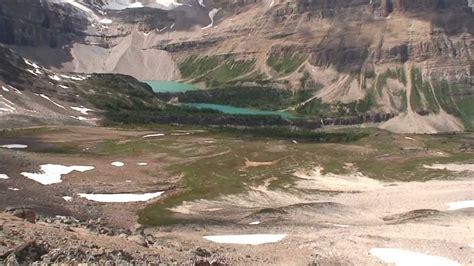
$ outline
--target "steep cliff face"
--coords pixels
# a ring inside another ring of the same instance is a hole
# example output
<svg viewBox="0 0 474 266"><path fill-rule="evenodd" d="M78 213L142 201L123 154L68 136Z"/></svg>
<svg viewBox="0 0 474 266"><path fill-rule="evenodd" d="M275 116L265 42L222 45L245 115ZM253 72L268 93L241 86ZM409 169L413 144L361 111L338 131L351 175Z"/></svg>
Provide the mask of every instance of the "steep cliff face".
<svg viewBox="0 0 474 266"><path fill-rule="evenodd" d="M44 45L52 47L61 47L62 45L70 43L78 39L86 29L89 23L86 17L75 11L73 7L69 5L61 5L43 1L13 0L5 0L0 2L0 42L7 44L18 45L39 46Z"/></svg>
<svg viewBox="0 0 474 266"><path fill-rule="evenodd" d="M418 1L398 0L295 0L291 1L273 0L245 0L239 1L215 0L168 2L167 7L154 1L140 1L145 8L110 8L110 4L118 2L101 0L73 1L74 5L57 0L42 1L36 0L26 7L22 1L7 0L0 3L0 27L5 28L1 41L8 44L17 44L15 48L23 54L50 65L44 54L66 54L55 60L54 69L81 72L109 72L129 74L141 79L181 79L205 87L240 86L271 83L273 87L296 90L302 89L311 91L314 97L291 108L307 114L314 114L320 101L342 114L373 115L413 113L416 118L431 124L439 115L452 122L445 128L436 126L435 131L462 130L463 124L470 129L474 124L472 111L468 106L472 103L473 85L472 35L474 30L474 16L467 0L422 0ZM40 54L35 52L38 45L52 47ZM16 9L20 20L11 19ZM62 22L62 26L43 21ZM66 43L67 49L55 49ZM124 1L129 4L136 5L136 1ZM25 10L17 11L22 5Z"/></svg>

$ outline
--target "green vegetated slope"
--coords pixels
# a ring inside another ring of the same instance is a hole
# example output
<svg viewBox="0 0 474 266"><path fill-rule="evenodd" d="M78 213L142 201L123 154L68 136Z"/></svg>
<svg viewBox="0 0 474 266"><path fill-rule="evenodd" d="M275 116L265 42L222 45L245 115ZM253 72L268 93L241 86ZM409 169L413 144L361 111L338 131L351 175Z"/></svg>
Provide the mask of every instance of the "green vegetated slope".
<svg viewBox="0 0 474 266"><path fill-rule="evenodd" d="M450 114L454 115L462 119L465 125L466 129L470 131L474 131L474 95L473 88L465 85L455 84L451 84L445 80L440 81L432 81L433 89L435 92L439 103L443 110Z"/></svg>
<svg viewBox="0 0 474 266"><path fill-rule="evenodd" d="M179 64L179 67L182 77L186 79L188 78L197 77L201 76L209 72L218 66L220 61L217 56L211 56L199 57L195 55L189 57Z"/></svg>
<svg viewBox="0 0 474 266"><path fill-rule="evenodd" d="M135 79L129 76L114 74L96 74L85 80L79 87L85 97L97 108L108 111L131 110L162 110L165 108L165 104L156 97L151 87L144 83L139 82Z"/></svg>
<svg viewBox="0 0 474 266"><path fill-rule="evenodd" d="M254 70L255 64L255 59L237 59L233 57L228 57L208 56L200 57L196 55L192 55L184 60L178 65L183 78L191 80L195 82L204 82L207 87L215 87L234 83L247 76L252 75L251 79L255 79L256 80L265 78L263 74Z"/></svg>
<svg viewBox="0 0 474 266"><path fill-rule="evenodd" d="M303 63L307 59L308 55L301 53L290 53L287 52L283 53L271 53L268 58L266 63L275 71L280 74L285 75L291 74L297 70Z"/></svg>
<svg viewBox="0 0 474 266"><path fill-rule="evenodd" d="M412 109L416 112L420 114L439 113L440 109L435 96L429 82L425 81L422 76L421 70L417 68L413 68L411 74L410 72L412 83L412 89L411 93L410 102Z"/></svg>
<svg viewBox="0 0 474 266"><path fill-rule="evenodd" d="M205 56L191 55L178 64L182 77L187 80L191 80L194 82L205 82L207 87L216 87L236 84L238 82L242 82L246 81L262 83L268 79L266 75L255 68L256 59L252 58L238 58L231 56ZM281 75L287 75L297 71L302 64L307 59L308 55L301 53L285 53L281 54L271 53L268 58L266 63L277 73Z"/></svg>

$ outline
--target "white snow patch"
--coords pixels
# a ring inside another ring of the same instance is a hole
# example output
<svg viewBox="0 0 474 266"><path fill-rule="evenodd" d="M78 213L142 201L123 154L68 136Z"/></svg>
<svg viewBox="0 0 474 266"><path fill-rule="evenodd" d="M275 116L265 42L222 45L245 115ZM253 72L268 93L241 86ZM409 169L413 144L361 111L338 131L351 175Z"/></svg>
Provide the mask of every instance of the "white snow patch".
<svg viewBox="0 0 474 266"><path fill-rule="evenodd" d="M162 191L160 192L149 193L137 194L130 193L114 194L91 194L79 193L78 195L83 198L85 198L92 201L112 203L138 202L144 202L156 198L160 196L165 192Z"/></svg>
<svg viewBox="0 0 474 266"><path fill-rule="evenodd" d="M63 108L61 109L66 109L65 107L57 103L52 100L47 96L43 94L40 94L40 98L41 97L49 101L58 107Z"/></svg>
<svg viewBox="0 0 474 266"><path fill-rule="evenodd" d="M0 95L1 98L2 96L3 100L7 103L5 104L11 105L10 108L14 109L14 110L16 109L12 106L15 105L13 102L7 99L2 95Z"/></svg>
<svg viewBox="0 0 474 266"><path fill-rule="evenodd" d="M41 172L39 173L30 173L24 172L20 174L28 178L38 182L44 185L48 185L62 182L61 177L66 174L68 174L74 171L85 172L95 168L92 166L66 166L55 164L46 164L40 166Z"/></svg>
<svg viewBox="0 0 474 266"><path fill-rule="evenodd" d="M250 222L249 225L259 225L260 223L260 221L253 221L255 222Z"/></svg>
<svg viewBox="0 0 474 266"><path fill-rule="evenodd" d="M474 200L466 200L468 201L463 201L453 202L447 203L449 211L450 210L455 210L467 208L474 208Z"/></svg>
<svg viewBox="0 0 474 266"><path fill-rule="evenodd" d="M103 20L102 18L99 22L99 23L104 24L111 24L113 21L111 19L105 18Z"/></svg>
<svg viewBox="0 0 474 266"><path fill-rule="evenodd" d="M272 0L269 6L270 8L275 4L275 0Z"/></svg>
<svg viewBox="0 0 474 266"><path fill-rule="evenodd" d="M405 137L406 140L416 141L416 139L409 137Z"/></svg>
<svg viewBox="0 0 474 266"><path fill-rule="evenodd" d="M6 92L9 92L9 89L3 86L2 85L2 90Z"/></svg>
<svg viewBox="0 0 474 266"><path fill-rule="evenodd" d="M70 196L64 196L62 197L65 201L69 202L72 201L72 197Z"/></svg>
<svg viewBox="0 0 474 266"><path fill-rule="evenodd" d="M140 2L136 2L131 4L127 7L130 8L142 8L145 6Z"/></svg>
<svg viewBox="0 0 474 266"><path fill-rule="evenodd" d="M15 92L19 94L23 94L23 93L14 87L10 85L8 85L11 89L15 90Z"/></svg>
<svg viewBox="0 0 474 266"><path fill-rule="evenodd" d="M208 236L204 236L204 238L210 241L218 243L229 244L237 244L258 245L268 243L275 243L280 241L286 237L286 234L249 234L247 235L226 235Z"/></svg>
<svg viewBox="0 0 474 266"><path fill-rule="evenodd" d="M8 188L9 190L14 191L19 191L20 189L19 188L9 187Z"/></svg>
<svg viewBox="0 0 474 266"><path fill-rule="evenodd" d="M142 137L143 138L147 138L156 137L165 136L165 134L161 133L157 133L155 134L149 134Z"/></svg>
<svg viewBox="0 0 474 266"><path fill-rule="evenodd" d="M339 227L344 228L350 227L350 225L340 224L331 224L335 227Z"/></svg>
<svg viewBox="0 0 474 266"><path fill-rule="evenodd" d="M2 103L4 107L0 108L0 110L7 112L12 112L12 113L16 111L16 108L14 106L15 104L9 100L7 99L2 95L0 95L0 99L3 99L3 101L0 101L1 105Z"/></svg>
<svg viewBox="0 0 474 266"><path fill-rule="evenodd" d="M38 74L34 73L36 72L30 69L27 69L25 70L35 76L38 76Z"/></svg>
<svg viewBox="0 0 474 266"><path fill-rule="evenodd" d="M370 250L370 254L377 257L386 263L390 263L399 266L412 266L419 265L442 266L461 266L458 262L452 260L444 257L428 255L416 252L406 250L390 248L374 248Z"/></svg>
<svg viewBox="0 0 474 266"><path fill-rule="evenodd" d="M92 112L94 110L86 108L82 106L80 107L69 107L72 109L81 113L85 115L88 115L88 112Z"/></svg>
<svg viewBox="0 0 474 266"><path fill-rule="evenodd" d="M56 81L61 81L61 78L57 75L49 75L49 78Z"/></svg>
<svg viewBox="0 0 474 266"><path fill-rule="evenodd" d="M35 63L27 59L24 59L24 62L28 65L34 67L35 69L39 69L40 67Z"/></svg>
<svg viewBox="0 0 474 266"><path fill-rule="evenodd" d="M112 162L111 164L112 166L121 167L125 165L123 162L115 161L117 162Z"/></svg>
<svg viewBox="0 0 474 266"><path fill-rule="evenodd" d="M67 3L87 13L89 13L93 14L94 12L92 10L85 6L79 3L74 0L62 0L62 2Z"/></svg>
<svg viewBox="0 0 474 266"><path fill-rule="evenodd" d="M86 77L74 76L70 76L62 74L60 76L63 78L69 79L77 81L81 81L87 79Z"/></svg>
<svg viewBox="0 0 474 266"><path fill-rule="evenodd" d="M7 144L5 145L0 145L0 148L15 149L25 149L29 146L22 144Z"/></svg>
<svg viewBox="0 0 474 266"><path fill-rule="evenodd" d="M78 0L60 0L61 2L70 4L71 5L84 12L85 12L88 17L94 20L99 20L99 18L92 9L78 2L76 1Z"/></svg>
<svg viewBox="0 0 474 266"><path fill-rule="evenodd" d="M0 179L9 179L9 176L5 174L0 174Z"/></svg>
<svg viewBox="0 0 474 266"><path fill-rule="evenodd" d="M175 0L156 0L156 3L160 5L162 8L167 9L172 9L183 4L179 3Z"/></svg>
<svg viewBox="0 0 474 266"><path fill-rule="evenodd" d="M80 116L71 116L71 117L80 121L84 121L91 120L91 119Z"/></svg>
<svg viewBox="0 0 474 266"><path fill-rule="evenodd" d="M170 135L175 136L182 136L191 135L191 133L190 132L187 132L183 133L173 133Z"/></svg>
<svg viewBox="0 0 474 266"><path fill-rule="evenodd" d="M202 5L200 6L205 7L204 0L198 0L199 5Z"/></svg>
<svg viewBox="0 0 474 266"><path fill-rule="evenodd" d="M459 172L469 171L474 172L474 164L434 164L432 165L423 165L423 167L429 169L442 170L446 170L450 171Z"/></svg>
<svg viewBox="0 0 474 266"><path fill-rule="evenodd" d="M138 1L138 2L131 3L127 0L108 0L106 4L103 7L103 8L111 10L123 10L129 8L142 8L144 7L142 3Z"/></svg>
<svg viewBox="0 0 474 266"><path fill-rule="evenodd" d="M213 8L215 9L212 9L209 13L209 17L211 21L211 23L210 24L206 26L201 28L201 29L205 29L212 28L214 25L214 18L216 14L221 10L219 9Z"/></svg>
<svg viewBox="0 0 474 266"><path fill-rule="evenodd" d="M64 89L68 89L69 87L64 85L60 85L58 86Z"/></svg>
<svg viewBox="0 0 474 266"><path fill-rule="evenodd" d="M141 166L145 166L149 164L147 163L137 163L137 165Z"/></svg>
<svg viewBox="0 0 474 266"><path fill-rule="evenodd" d="M209 208L204 211L211 212L215 212L223 210L223 208Z"/></svg>

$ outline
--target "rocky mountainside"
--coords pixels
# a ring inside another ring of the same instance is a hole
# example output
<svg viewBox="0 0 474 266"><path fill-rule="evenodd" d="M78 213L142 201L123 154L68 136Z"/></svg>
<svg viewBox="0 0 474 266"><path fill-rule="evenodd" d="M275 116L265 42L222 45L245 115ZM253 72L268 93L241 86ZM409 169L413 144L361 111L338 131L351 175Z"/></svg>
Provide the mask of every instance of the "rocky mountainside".
<svg viewBox="0 0 474 266"><path fill-rule="evenodd" d="M219 88L233 86L269 86L287 91L309 90L312 97L287 108L298 113L319 118L349 117L367 114L375 115L396 114L395 118L379 126L397 132L431 133L474 129L473 64L473 44L474 19L472 2L465 0L350 0L295 0L291 1L271 0L234 1L220 0L145 1L105 0L67 0L32 1L4 0L0 4L0 40L24 56L40 63L51 70L86 73L99 72L127 74L141 80L168 80L179 79L206 88Z"/></svg>

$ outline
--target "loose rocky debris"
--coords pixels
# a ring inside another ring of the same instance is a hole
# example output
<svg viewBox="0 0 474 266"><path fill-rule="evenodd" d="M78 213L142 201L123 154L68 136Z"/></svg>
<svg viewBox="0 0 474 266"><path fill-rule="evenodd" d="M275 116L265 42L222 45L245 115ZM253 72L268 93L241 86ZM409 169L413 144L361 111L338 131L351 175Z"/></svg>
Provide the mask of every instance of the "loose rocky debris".
<svg viewBox="0 0 474 266"><path fill-rule="evenodd" d="M37 214L35 210L31 208L25 207L9 207L5 209L7 210L6 211L11 213L14 216L25 220L32 223L35 223L37 218Z"/></svg>
<svg viewBox="0 0 474 266"><path fill-rule="evenodd" d="M12 249L10 249L0 255L0 262L3 258L6 263L11 265L15 265L34 262L40 260L42 256L48 253L48 244L44 242L36 242L35 240L31 240L24 243Z"/></svg>
<svg viewBox="0 0 474 266"><path fill-rule="evenodd" d="M173 264L177 262L167 254L163 255L159 252L167 247L164 241L148 233L142 228L138 227L131 229L116 228L108 227L104 219L100 218L80 221L73 217L59 216L53 217L38 215L33 208L23 207L11 207L5 212L0 214L0 265L19 265L37 263L45 263L49 264L56 263L91 263L103 265L140 264L156 264L160 263ZM174 245L174 248L186 256L186 265L223 265L223 258L214 252L199 247L191 250Z"/></svg>

